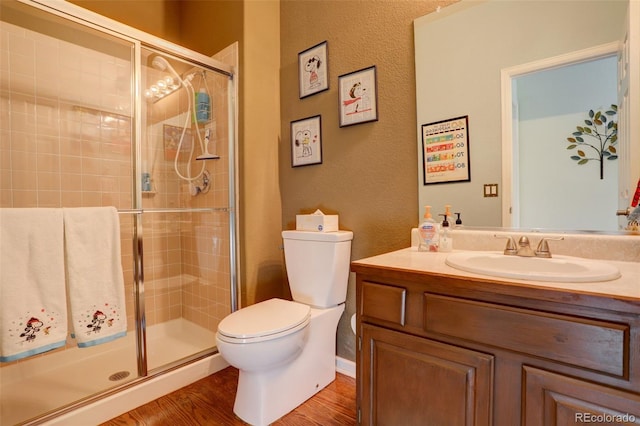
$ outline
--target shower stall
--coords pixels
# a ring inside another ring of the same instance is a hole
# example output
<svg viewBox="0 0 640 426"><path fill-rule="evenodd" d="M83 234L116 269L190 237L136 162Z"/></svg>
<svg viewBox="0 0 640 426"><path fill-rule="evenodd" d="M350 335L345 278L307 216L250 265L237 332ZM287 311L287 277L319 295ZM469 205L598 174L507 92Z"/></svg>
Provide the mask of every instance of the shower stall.
<svg viewBox="0 0 640 426"><path fill-rule="evenodd" d="M70 333L64 347L17 360L0 363L0 424L80 424L69 419L82 412L93 424L119 414L112 404L104 415L98 412L100 404L124 398L137 405L225 367L214 345L218 322L236 308L236 134L237 118L235 70L237 66L237 43L210 58L118 23L65 2L38 2L27 0L1 0L0 8L0 209L31 208L72 208L115 206L118 213L126 301L127 337L80 349ZM3 287L8 283L0 282L0 305Z"/></svg>

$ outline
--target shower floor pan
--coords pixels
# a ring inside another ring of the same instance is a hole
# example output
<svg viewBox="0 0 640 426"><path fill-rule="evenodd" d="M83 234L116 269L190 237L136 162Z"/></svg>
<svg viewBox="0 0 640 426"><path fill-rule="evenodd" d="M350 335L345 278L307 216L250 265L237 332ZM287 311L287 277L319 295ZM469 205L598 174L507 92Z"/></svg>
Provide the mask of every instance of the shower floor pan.
<svg viewBox="0 0 640 426"><path fill-rule="evenodd" d="M104 344L88 348L75 348L29 359L0 369L0 425L13 425L122 384L138 377L135 344L135 332L129 332L126 337ZM147 340L148 370L154 369L215 346L215 333L184 319L177 319L147 327Z"/></svg>

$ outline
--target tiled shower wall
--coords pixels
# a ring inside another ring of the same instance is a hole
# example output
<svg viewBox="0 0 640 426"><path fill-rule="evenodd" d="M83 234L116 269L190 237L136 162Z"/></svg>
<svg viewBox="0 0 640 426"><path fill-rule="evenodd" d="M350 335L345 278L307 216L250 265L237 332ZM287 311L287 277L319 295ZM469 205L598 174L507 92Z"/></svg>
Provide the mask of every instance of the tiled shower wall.
<svg viewBox="0 0 640 426"><path fill-rule="evenodd" d="M2 22L0 26L0 207L68 207L113 206L121 210L134 208L134 191L138 190L133 176L131 70L129 61ZM213 212L143 213L143 227L146 317L148 325L182 317L214 331L220 319L230 312L228 177L226 78L209 74L213 86L218 87L212 101L220 115L215 121L215 132L221 142L217 146L221 160L206 162L212 177L212 186L208 193L193 197L189 195L189 186L181 182L173 172L173 162L159 156L152 174L155 193L142 196L142 208L211 208ZM162 135L152 132L178 113L160 105L166 99L148 107L143 122L142 158L150 161L152 153L164 154ZM130 328L134 326L133 291L133 214L120 214L122 259L127 297L127 315Z"/></svg>
<svg viewBox="0 0 640 426"><path fill-rule="evenodd" d="M210 176L210 185L206 192L193 197L190 182L179 179L175 170L175 150L167 148L167 127L180 134L184 125L187 108L186 90L182 89L154 103L147 103L143 126L147 130L142 146L143 171L151 173L152 192L141 194L144 209L183 208L188 213L151 213L144 222L145 253L150 249L151 255L145 257L145 301L148 306L147 321L151 324L181 317L214 331L222 318L230 313L229 228L229 196L228 97L228 78L211 72L205 72L206 86L199 76L192 81L196 91L201 87L206 87L211 96L211 121L197 125L203 139L205 127L213 132L209 151L218 155L221 159L205 161L204 167ZM192 123L184 142L184 146L194 145L190 175L196 177L203 168L203 162L194 159L202 151L195 133L196 129ZM184 148L178 158L178 170L184 176L188 175L187 169L189 150ZM215 56L219 61L235 61L235 50L230 48ZM166 75L150 68L145 73L150 83ZM212 213L188 212L188 209L204 209L211 209ZM202 186L201 180L195 180L194 185Z"/></svg>

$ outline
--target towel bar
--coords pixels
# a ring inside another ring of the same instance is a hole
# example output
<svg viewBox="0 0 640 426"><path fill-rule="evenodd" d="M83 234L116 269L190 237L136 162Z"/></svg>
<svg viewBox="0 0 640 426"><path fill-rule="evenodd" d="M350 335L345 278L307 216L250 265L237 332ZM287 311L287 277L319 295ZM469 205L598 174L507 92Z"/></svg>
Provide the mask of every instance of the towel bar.
<svg viewBox="0 0 640 426"><path fill-rule="evenodd" d="M231 210L225 206L221 208L196 208L174 209L164 209L160 208L156 209L118 209L118 214L130 214L153 213L190 213L205 212L203 213L212 212L226 212Z"/></svg>

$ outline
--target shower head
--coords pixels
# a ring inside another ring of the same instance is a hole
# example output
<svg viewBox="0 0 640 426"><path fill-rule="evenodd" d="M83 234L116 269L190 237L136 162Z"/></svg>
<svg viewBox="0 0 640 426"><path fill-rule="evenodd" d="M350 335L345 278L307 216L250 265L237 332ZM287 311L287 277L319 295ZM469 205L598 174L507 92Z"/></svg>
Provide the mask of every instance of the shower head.
<svg viewBox="0 0 640 426"><path fill-rule="evenodd" d="M171 67L167 60L163 57L159 56L155 56L152 61L152 66L157 69L164 71L169 68L171 68Z"/></svg>
<svg viewBox="0 0 640 426"><path fill-rule="evenodd" d="M161 71L165 71L168 70L177 77L178 81L179 81L184 84L183 80L180 76L164 57L158 55L153 58L152 62L152 66L157 69Z"/></svg>

